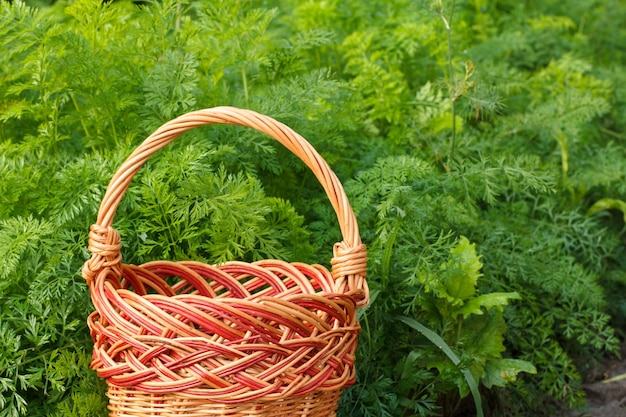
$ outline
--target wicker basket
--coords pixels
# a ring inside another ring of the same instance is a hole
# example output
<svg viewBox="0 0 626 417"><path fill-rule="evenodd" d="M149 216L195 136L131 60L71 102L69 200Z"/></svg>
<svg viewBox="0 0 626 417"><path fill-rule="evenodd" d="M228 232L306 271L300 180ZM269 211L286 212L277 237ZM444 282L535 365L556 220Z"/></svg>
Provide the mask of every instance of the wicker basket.
<svg viewBox="0 0 626 417"><path fill-rule="evenodd" d="M99 210L97 222L89 232L89 249L92 255L82 268L96 311L87 319L94 343L92 367L108 384L110 416L334 416L341 390L355 381L354 361L359 329L355 311L369 302L369 294L365 280L366 252L359 235L356 219L339 180L322 158L308 142L284 124L254 112L230 107L220 107L188 113L165 124L145 140L121 166L109 184ZM331 273L322 266L271 260L249 263L234 261L217 266L194 262L155 261L139 266L122 264L119 233L111 227L117 208L134 175L151 155L187 130L206 124L229 124L251 127L276 139L297 156L311 169L324 188L336 213L344 241L334 245Z"/></svg>

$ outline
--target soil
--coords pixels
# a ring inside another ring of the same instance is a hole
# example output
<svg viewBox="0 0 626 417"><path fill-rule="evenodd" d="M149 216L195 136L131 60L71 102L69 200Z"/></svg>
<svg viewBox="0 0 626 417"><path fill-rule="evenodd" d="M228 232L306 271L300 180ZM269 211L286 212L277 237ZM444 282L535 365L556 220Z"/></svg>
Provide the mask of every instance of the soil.
<svg viewBox="0 0 626 417"><path fill-rule="evenodd" d="M605 363L600 370L594 377L593 380L583 385L583 387L587 394L587 405L583 408L570 411L566 417L626 417L626 343L623 343L621 351L621 360L612 360Z"/></svg>

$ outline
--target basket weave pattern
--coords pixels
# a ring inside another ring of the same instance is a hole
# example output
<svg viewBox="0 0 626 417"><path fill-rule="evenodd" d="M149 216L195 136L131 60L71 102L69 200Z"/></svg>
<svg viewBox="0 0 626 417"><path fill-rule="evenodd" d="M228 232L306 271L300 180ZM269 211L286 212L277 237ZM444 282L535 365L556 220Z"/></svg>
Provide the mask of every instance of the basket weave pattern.
<svg viewBox="0 0 626 417"><path fill-rule="evenodd" d="M228 107L220 107L189 113L163 125L130 155L112 179L101 204L97 221L90 229L89 248L92 256L82 269L96 310L88 319L94 346L92 366L108 384L110 415L263 416L334 416L341 390L355 381L354 363L359 329L355 311L370 301L365 280L366 252L359 236L357 223L339 180L309 143L285 125L255 112ZM191 261L155 261L139 266L122 264L120 235L112 226L116 210L133 177L150 156L185 131L198 126L216 123L248 126L275 138L301 159L314 173L324 188L337 215L344 240L333 247L332 272L322 266L276 260L264 260L252 263L232 261L217 266Z"/></svg>

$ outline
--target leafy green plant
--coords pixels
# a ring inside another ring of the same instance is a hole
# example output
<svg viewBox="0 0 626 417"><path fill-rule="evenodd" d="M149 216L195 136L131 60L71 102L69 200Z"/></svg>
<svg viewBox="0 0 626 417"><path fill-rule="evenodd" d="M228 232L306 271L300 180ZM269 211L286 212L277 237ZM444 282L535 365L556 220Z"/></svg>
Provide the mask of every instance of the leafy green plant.
<svg viewBox="0 0 626 417"><path fill-rule="evenodd" d="M84 320L90 310L86 287L79 276L89 225L94 221L103 190L118 165L142 139L163 122L192 109L225 104L251 108L282 120L311 141L342 179L357 213L370 257L369 270L372 304L360 314L363 330L359 349L357 384L344 394L338 414L349 416L451 415L484 411L485 415L541 415L583 403L582 383L590 358L616 351L626 318L623 203L626 199L624 55L620 48L626 35L621 25L626 9L618 0L562 2L376 0L372 1L216 1L108 2L80 0L31 9L18 0L0 4L0 243L0 415L106 416L103 384L88 369L90 342ZM142 169L121 204L115 224L122 234L124 260L138 263L159 258L191 258L214 262L234 258L252 260L267 256L318 262L329 258L331 244L340 239L333 214L317 181L293 156L253 131L231 127L207 127L185 134Z"/></svg>
<svg viewBox="0 0 626 417"><path fill-rule="evenodd" d="M464 236L457 239L452 231L465 229L472 221L472 213L464 213L462 202L445 190L454 187L456 179L445 173L437 173L437 167L415 158L395 157L381 160L371 169L360 173L355 181L348 184L348 191L355 197L354 204L369 231L371 256L376 262L371 268L377 279L370 285L377 296L364 318L366 323L361 356L367 364L362 390L366 390L370 380L388 379L401 386L408 377L406 372L398 373L397 364L410 359L409 366L415 371L421 368L431 371L417 382L425 387L432 385L439 394L439 405L445 415L451 415L473 386L468 380L481 381L489 386L504 384L505 380L497 379L496 375L509 375L512 381L519 371L535 372L530 363L502 358L505 326L501 311L509 301L520 297L516 293L498 292L478 294L477 287L482 265L473 245ZM414 385L398 397L398 407L413 404L411 411L417 415L428 415L431 408L421 405L416 396L424 394ZM383 360L374 353L382 349L386 340L393 340L397 348ZM412 324L421 334L408 333L398 326L399 322ZM450 233L442 234L440 229L430 227L432 223L445 224ZM435 334L444 344L435 342L429 335ZM387 411L392 415L402 415L399 409ZM449 352L455 352L458 360L451 359Z"/></svg>

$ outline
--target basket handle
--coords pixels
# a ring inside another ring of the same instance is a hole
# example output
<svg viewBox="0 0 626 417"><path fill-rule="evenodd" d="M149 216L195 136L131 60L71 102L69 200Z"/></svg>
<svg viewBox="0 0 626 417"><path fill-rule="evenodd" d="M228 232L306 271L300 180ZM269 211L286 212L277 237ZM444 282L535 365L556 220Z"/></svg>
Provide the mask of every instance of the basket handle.
<svg viewBox="0 0 626 417"><path fill-rule="evenodd" d="M365 306L369 301L369 293L365 279L367 258L366 251L359 234L357 221L340 181L317 151L301 136L285 125L269 117L250 110L246 110L233 107L217 107L187 113L164 124L139 145L120 167L109 183L99 209L96 224L92 225L89 237L89 250L92 255L83 268L83 277L91 284L96 274L108 267L121 274L121 246L119 234L112 226L116 211L133 177L150 157L185 131L207 124L229 124L250 127L268 135L278 141L299 158L309 167L323 187L337 216L343 241L335 244L331 261L334 284L334 290L339 293L351 293L357 300L358 306Z"/></svg>

